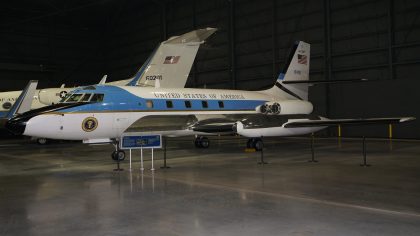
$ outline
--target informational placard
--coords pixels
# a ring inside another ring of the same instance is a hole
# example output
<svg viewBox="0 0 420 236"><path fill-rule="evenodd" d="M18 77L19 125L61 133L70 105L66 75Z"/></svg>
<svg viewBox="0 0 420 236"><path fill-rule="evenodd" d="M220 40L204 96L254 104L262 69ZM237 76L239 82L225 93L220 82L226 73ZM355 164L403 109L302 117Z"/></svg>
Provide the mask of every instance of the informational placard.
<svg viewBox="0 0 420 236"><path fill-rule="evenodd" d="M130 134L126 134L121 137L120 146L121 149L135 149L158 148L162 148L162 138L160 134L158 135L142 135Z"/></svg>

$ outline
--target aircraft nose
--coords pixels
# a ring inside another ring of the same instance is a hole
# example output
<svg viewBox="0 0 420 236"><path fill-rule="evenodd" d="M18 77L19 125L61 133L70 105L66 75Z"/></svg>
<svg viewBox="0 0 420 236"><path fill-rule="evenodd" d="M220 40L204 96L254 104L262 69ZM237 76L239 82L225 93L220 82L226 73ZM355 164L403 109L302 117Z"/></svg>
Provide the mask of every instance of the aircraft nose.
<svg viewBox="0 0 420 236"><path fill-rule="evenodd" d="M13 134L18 135L22 135L24 132L26 128L26 121L18 120L12 120L14 119L7 121L5 125L6 129L13 133Z"/></svg>

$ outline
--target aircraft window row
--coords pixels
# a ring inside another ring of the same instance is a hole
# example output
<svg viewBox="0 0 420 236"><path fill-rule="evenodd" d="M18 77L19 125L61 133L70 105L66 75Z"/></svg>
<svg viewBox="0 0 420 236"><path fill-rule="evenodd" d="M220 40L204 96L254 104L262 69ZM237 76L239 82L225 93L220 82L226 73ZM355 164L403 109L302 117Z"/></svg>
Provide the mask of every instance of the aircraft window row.
<svg viewBox="0 0 420 236"><path fill-rule="evenodd" d="M69 95L64 98L63 98L61 102L67 103L86 102L102 102L104 98L104 94L98 94L86 93L82 93L80 94L73 94Z"/></svg>
<svg viewBox="0 0 420 236"><path fill-rule="evenodd" d="M166 100L166 108L174 108L174 106L173 101L169 100ZM147 108L151 109L152 107L153 109L153 101L151 100L147 100L146 103ZM191 101L187 100L188 101L184 101L185 108L192 108L192 105ZM202 108L208 108L209 106L208 101L201 101L201 104ZM218 101L218 104L219 108L224 108L224 102L222 101Z"/></svg>

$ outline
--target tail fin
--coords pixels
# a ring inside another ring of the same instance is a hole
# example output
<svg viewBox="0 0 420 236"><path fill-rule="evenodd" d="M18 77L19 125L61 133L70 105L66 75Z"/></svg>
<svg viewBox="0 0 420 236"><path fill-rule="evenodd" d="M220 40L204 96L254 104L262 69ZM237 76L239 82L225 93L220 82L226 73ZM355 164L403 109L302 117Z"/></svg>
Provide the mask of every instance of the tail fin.
<svg viewBox="0 0 420 236"><path fill-rule="evenodd" d="M38 82L37 80L31 80L27 85L18 98L12 107L9 111L6 116L6 118L10 119L11 118L16 114L20 114L28 111L32 108L31 107Z"/></svg>
<svg viewBox="0 0 420 236"><path fill-rule="evenodd" d="M308 100L308 84L304 83L299 83L287 84L283 82L290 81L298 82L301 81L309 81L310 51L310 44L306 43L302 41L296 41L291 51L287 61L285 67L280 74L275 84L272 88L263 92L269 93L273 95L277 95L281 94L288 99L293 99Z"/></svg>
<svg viewBox="0 0 420 236"><path fill-rule="evenodd" d="M166 41L162 42L136 74L132 80L126 85L131 86L148 86L155 87L155 80L159 80L161 87L170 88L181 88L185 87L186 82L198 50L200 46L208 37L218 30L214 28L207 28L205 29L198 29L182 35L172 37Z"/></svg>

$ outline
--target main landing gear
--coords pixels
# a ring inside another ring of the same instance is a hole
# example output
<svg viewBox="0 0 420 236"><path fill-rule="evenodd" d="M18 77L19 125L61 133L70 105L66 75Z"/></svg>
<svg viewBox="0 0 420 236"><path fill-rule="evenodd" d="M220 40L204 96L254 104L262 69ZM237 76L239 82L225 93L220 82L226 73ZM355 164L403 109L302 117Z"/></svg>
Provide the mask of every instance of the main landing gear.
<svg viewBox="0 0 420 236"><path fill-rule="evenodd" d="M209 139L207 137L201 136L199 136L195 138L195 142L194 142L196 147L199 148L208 148L210 143Z"/></svg>
<svg viewBox="0 0 420 236"><path fill-rule="evenodd" d="M247 148L252 148L256 150L256 151L260 151L262 150L264 146L263 142L261 138L250 138L249 140L248 138L247 144Z"/></svg>

